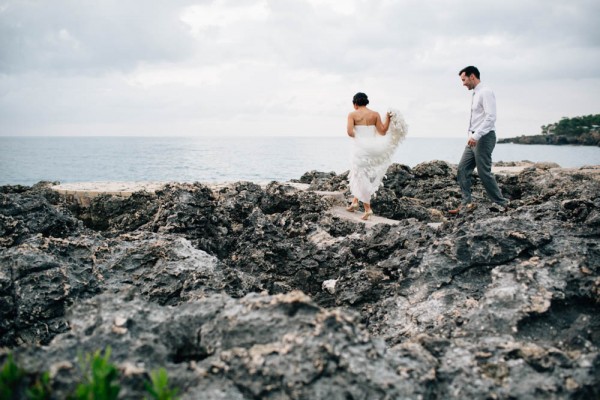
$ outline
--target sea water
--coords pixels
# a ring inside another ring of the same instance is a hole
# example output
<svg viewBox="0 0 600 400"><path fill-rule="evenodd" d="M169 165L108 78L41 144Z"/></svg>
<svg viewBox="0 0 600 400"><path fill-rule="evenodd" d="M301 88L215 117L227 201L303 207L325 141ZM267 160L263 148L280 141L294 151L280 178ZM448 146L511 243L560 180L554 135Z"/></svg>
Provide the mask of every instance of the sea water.
<svg viewBox="0 0 600 400"><path fill-rule="evenodd" d="M226 137L219 138L197 137L0 137L0 185L9 184L31 185L43 180L63 183L111 181L119 182L142 181L210 182L249 181L262 182L274 180L283 181L300 178L305 172L314 170L341 173L349 169L352 139L341 137ZM544 161L557 163L563 167L576 167L600 164L600 147L497 144L493 154L493 161ZM465 138L419 138L409 137L398 147L392 161L413 167L422 162L441 160L457 165L465 145Z"/></svg>

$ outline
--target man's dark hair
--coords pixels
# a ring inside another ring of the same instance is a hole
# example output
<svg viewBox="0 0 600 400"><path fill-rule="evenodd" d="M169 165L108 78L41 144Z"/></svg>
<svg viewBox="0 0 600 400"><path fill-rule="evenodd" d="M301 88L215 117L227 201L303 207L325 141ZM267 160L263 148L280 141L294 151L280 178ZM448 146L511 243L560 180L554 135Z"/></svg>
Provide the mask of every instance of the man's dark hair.
<svg viewBox="0 0 600 400"><path fill-rule="evenodd" d="M460 76L464 72L467 77L473 74L474 74L477 79L480 79L480 73L478 69L474 66L467 66L460 71L458 75Z"/></svg>
<svg viewBox="0 0 600 400"><path fill-rule="evenodd" d="M359 92L355 94L353 98L353 104L355 104L358 106L365 106L369 104L369 102L368 98L366 94L361 92Z"/></svg>

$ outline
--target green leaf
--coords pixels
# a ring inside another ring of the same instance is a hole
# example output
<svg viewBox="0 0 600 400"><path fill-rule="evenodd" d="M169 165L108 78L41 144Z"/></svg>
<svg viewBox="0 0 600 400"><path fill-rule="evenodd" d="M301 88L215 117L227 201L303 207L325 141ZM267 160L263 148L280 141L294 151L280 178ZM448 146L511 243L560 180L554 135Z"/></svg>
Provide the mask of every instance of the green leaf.
<svg viewBox="0 0 600 400"><path fill-rule="evenodd" d="M151 382L145 382L146 391L150 394L152 399L157 400L175 400L178 392L178 388L171 389L169 388L168 377L167 371L163 368L154 371L150 373Z"/></svg>
<svg viewBox="0 0 600 400"><path fill-rule="evenodd" d="M9 353L5 362L2 367L0 371L0 399L10 399L13 395L23 377L25 373L14 361L12 353Z"/></svg>
<svg viewBox="0 0 600 400"><path fill-rule="evenodd" d="M119 372L116 366L110 363L111 348L107 347L103 354L99 349L92 354L86 354L84 362L81 362L84 358L80 356L80 360L84 381L77 386L75 393L75 398L82 400L112 400L117 399L120 387L116 382L119 377Z"/></svg>

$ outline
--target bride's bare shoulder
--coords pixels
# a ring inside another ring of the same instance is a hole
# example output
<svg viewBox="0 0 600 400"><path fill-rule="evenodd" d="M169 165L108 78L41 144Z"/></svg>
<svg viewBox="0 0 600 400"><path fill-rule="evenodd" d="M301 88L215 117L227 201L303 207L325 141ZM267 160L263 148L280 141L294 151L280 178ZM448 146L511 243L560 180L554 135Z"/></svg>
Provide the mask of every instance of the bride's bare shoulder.
<svg viewBox="0 0 600 400"><path fill-rule="evenodd" d="M364 118L363 114L358 111L354 110L356 111L352 111L348 114L348 118L353 120L355 121L359 121L363 119L365 119Z"/></svg>
<svg viewBox="0 0 600 400"><path fill-rule="evenodd" d="M374 125L380 117L378 112L372 110L368 110L370 111L366 117L366 118L368 121L369 125Z"/></svg>

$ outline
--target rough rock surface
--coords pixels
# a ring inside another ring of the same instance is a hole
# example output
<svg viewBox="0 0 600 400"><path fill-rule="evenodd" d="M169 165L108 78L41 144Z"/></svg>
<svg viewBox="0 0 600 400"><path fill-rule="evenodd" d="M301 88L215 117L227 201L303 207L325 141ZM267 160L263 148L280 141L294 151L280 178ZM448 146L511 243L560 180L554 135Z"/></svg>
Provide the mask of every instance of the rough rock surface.
<svg viewBox="0 0 600 400"><path fill-rule="evenodd" d="M275 181L264 187L247 181L213 188L199 184L171 184L154 193L139 192L128 198L98 196L86 208L54 193L45 182L32 187L8 186L0 187L0 345L14 352L16 360L31 374L51 370L53 396L64 399L78 381L77 354L112 346L113 360L121 370L122 398L143 397L143 382L151 370L164 366L184 398L229 399L397 399L534 398L579 399L600 398L600 169L563 170L551 165L534 165L517 174L498 175L499 186L512 200L506 213L491 211L476 177L474 181L478 207L470 213L450 218L444 211L457 205L460 199L455 166L435 160L415 167L393 164L372 204L376 213L400 221L397 225L366 226L328 213L337 200L320 192L347 190L347 175L309 171L298 181L310 185L308 190Z"/></svg>

